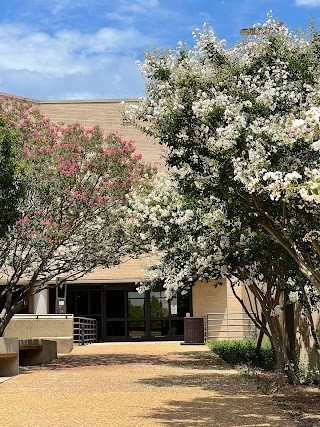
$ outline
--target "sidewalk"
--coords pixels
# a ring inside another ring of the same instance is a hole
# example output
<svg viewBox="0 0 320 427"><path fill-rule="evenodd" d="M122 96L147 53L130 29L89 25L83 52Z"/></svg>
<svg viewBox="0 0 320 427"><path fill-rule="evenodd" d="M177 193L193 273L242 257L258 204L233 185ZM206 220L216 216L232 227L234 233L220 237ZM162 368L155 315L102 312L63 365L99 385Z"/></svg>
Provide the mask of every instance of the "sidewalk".
<svg viewBox="0 0 320 427"><path fill-rule="evenodd" d="M284 413L272 403L270 397L257 394L255 386L232 370L204 346L182 346L178 343L150 343L107 343L75 348L71 355L60 358L45 367L26 368L22 374L0 384L1 425L8 427L161 427L293 427L297 425L286 418Z"/></svg>

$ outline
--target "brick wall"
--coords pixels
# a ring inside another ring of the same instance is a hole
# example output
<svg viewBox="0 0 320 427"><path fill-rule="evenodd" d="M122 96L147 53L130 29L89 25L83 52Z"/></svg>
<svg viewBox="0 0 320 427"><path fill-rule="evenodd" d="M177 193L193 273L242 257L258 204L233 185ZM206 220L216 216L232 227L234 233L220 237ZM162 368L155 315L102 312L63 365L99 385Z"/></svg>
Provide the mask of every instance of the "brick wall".
<svg viewBox="0 0 320 427"><path fill-rule="evenodd" d="M214 281L207 283L199 281L195 284L192 290L193 312L193 317L202 317L210 313L208 320L208 338L223 339L244 338L252 333L249 327L249 320L245 314L243 308L234 296L231 287L227 281L223 280L221 285L215 286L218 282ZM242 297L242 286L237 290Z"/></svg>
<svg viewBox="0 0 320 427"><path fill-rule="evenodd" d="M78 123L87 128L98 125L105 131L105 134L114 133L118 133L123 139L135 141L136 147L136 151L141 154L146 162L157 165L160 169L164 170L164 161L161 155L161 145L150 142L147 137L135 126L128 124L124 124L122 114L124 109L124 105L121 100L96 100L94 101L37 101L35 103L41 112L55 122L62 122L66 124ZM127 104L137 102L134 100L126 100Z"/></svg>

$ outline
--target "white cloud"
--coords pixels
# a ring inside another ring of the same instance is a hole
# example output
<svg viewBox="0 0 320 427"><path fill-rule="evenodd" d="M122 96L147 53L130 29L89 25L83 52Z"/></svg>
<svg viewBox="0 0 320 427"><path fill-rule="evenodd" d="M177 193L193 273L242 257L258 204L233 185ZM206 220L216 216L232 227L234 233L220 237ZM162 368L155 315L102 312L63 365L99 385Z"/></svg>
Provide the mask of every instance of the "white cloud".
<svg viewBox="0 0 320 427"><path fill-rule="evenodd" d="M33 72L38 72L48 76L55 76L72 75L80 73L87 73L93 70L100 69L116 59L115 55L131 57L134 63L135 55L152 43L138 31L132 28L121 30L109 27L103 28L93 33L82 33L76 30L61 30L51 35L44 32L35 31L25 25L9 24L0 24L0 47L1 55L0 70L19 70L26 69Z"/></svg>
<svg viewBox="0 0 320 427"><path fill-rule="evenodd" d="M295 0L295 4L298 6L305 6L316 7L320 6L320 0Z"/></svg>
<svg viewBox="0 0 320 427"><path fill-rule="evenodd" d="M128 23L132 23L136 20L142 17L149 17L151 20L155 15L158 17L163 13L163 9L160 8L159 0L120 0L114 3L112 11L106 13L107 18L120 22L124 24ZM168 13L170 11L165 11Z"/></svg>
<svg viewBox="0 0 320 427"><path fill-rule="evenodd" d="M157 0L134 0L136 1L128 0L122 0L121 2L120 0L118 7L117 7L119 11L125 11L130 13L141 14L145 14L148 10L153 9L155 9L159 7L159 1Z"/></svg>
<svg viewBox="0 0 320 427"><path fill-rule="evenodd" d="M102 69L90 70L85 74L80 74L60 76L49 76L42 73L26 70L8 70L0 71L0 92L8 93L35 99L85 99L108 98L136 98L144 95L144 82L134 62L130 58L124 57L122 59L106 64Z"/></svg>
<svg viewBox="0 0 320 427"><path fill-rule="evenodd" d="M100 10L113 11L111 12L106 12L106 16L112 17L131 16L146 15L151 11L157 10L160 7L159 0L116 0L112 1L98 0L53 0L49 2L45 2L42 0L30 0L33 4L33 5L47 11L48 14L53 16L56 18L63 17L63 14L68 14L77 10L93 10L100 7Z"/></svg>
<svg viewBox="0 0 320 427"><path fill-rule="evenodd" d="M186 23L183 13L170 6L165 7L160 0L116 0L112 1L100 0L53 0L49 2L42 0L27 0L19 4L20 8L15 8L9 0L5 0L11 6L7 8L5 21L0 22L0 91L37 99L119 98L136 97L144 95L144 82L135 64L135 59L141 59L142 53L153 45L163 47L169 44L168 37L173 36L174 44L181 38L177 33L191 33L191 22Z"/></svg>
<svg viewBox="0 0 320 427"><path fill-rule="evenodd" d="M122 30L110 27L104 27L94 32L86 33L76 30L61 30L52 34L42 31L38 31L31 27L23 24L0 24L0 50L1 54L0 69L0 91L36 99L67 99L110 98L121 97L126 98L143 96L144 92L144 83L134 62L141 52L152 44L151 40L132 27L128 27Z"/></svg>
<svg viewBox="0 0 320 427"><path fill-rule="evenodd" d="M32 3L37 7L41 8L45 8L53 14L51 15L58 15L62 13L66 10L71 9L82 7L88 7L88 1L86 0L77 0L76 2L73 0L52 0L49 2L45 2L42 0L31 0Z"/></svg>

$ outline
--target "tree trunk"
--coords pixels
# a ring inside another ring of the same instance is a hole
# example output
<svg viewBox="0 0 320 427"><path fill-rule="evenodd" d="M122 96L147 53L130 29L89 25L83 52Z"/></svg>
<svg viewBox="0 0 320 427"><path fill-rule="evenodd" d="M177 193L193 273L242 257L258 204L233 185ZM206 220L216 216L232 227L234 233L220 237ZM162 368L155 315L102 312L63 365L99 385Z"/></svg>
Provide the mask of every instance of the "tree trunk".
<svg viewBox="0 0 320 427"><path fill-rule="evenodd" d="M12 317L13 316L5 315L5 317L0 319L0 337L4 337L3 336L5 329L7 326Z"/></svg>
<svg viewBox="0 0 320 427"><path fill-rule="evenodd" d="M19 301L15 301L11 304L8 303L12 301L10 295L7 295L7 300L5 306L0 315L0 337L2 337L4 333L5 329L14 315L18 313L27 306L28 301L28 297L27 296L23 297Z"/></svg>
<svg viewBox="0 0 320 427"><path fill-rule="evenodd" d="M296 385L300 383L295 371L295 366L292 359L290 359L287 345L284 338L286 333L278 317L272 317L268 322L271 334L271 343L275 352L277 369L286 373L289 380L292 384Z"/></svg>
<svg viewBox="0 0 320 427"><path fill-rule="evenodd" d="M264 329L261 329L259 335L257 342L255 353L257 357L260 355L261 348L263 340L263 338L265 334ZM265 328L266 326L266 320L264 315L262 315L262 321Z"/></svg>
<svg viewBox="0 0 320 427"><path fill-rule="evenodd" d="M296 354L296 337L294 319L294 308L293 304L285 305L284 312L285 330L287 351L289 359L294 363L295 363L297 359Z"/></svg>

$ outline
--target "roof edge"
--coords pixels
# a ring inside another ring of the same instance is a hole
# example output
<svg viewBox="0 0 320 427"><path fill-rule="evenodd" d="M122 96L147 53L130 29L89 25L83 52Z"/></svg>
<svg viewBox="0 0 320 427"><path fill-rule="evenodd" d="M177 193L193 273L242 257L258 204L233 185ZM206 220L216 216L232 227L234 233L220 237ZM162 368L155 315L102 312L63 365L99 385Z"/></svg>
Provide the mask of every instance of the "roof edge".
<svg viewBox="0 0 320 427"><path fill-rule="evenodd" d="M77 99L71 100L73 99L67 100L39 100L22 96L20 96L3 92L0 92L0 96L5 96L17 98L21 99L25 99L33 103L40 104L79 104L102 103L110 103L133 102L137 102L142 98L109 98L103 99L105 98L91 99Z"/></svg>

